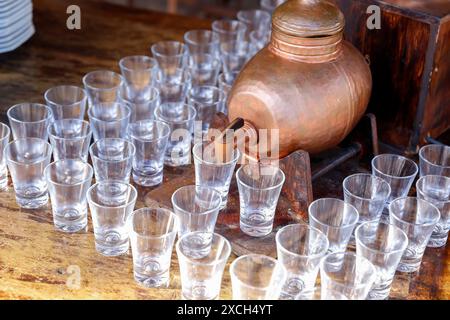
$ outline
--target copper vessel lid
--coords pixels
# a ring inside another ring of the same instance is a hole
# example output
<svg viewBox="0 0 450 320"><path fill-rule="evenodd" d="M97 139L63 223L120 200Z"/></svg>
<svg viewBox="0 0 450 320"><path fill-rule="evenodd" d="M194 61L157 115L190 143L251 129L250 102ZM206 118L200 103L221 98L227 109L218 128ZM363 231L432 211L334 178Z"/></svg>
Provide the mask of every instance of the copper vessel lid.
<svg viewBox="0 0 450 320"><path fill-rule="evenodd" d="M272 21L273 29L286 35L305 38L327 36L334 35L342 32L345 24L345 19L343 14L335 4L325 0L289 0L277 8L274 13Z"/></svg>

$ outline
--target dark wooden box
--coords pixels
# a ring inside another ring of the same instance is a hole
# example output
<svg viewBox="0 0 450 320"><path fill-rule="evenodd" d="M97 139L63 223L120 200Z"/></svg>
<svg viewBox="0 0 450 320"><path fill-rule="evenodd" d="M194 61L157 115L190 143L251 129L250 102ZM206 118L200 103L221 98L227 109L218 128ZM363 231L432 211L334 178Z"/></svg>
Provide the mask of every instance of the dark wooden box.
<svg viewBox="0 0 450 320"><path fill-rule="evenodd" d="M373 76L373 91L369 110L377 115L380 137L380 141L396 147L405 153L415 153L421 145L425 144L427 137L437 138L450 128L450 0L334 0L343 11L346 18L345 37L357 47L369 60ZM377 5L381 10L381 28L370 30L367 26L367 20L371 14L366 11L370 5Z"/></svg>

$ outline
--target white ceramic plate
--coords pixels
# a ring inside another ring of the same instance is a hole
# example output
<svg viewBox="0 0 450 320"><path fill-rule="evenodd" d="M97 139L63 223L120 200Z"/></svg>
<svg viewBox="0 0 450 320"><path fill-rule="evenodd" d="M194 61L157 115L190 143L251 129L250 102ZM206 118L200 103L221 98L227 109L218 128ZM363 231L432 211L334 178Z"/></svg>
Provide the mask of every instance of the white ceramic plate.
<svg viewBox="0 0 450 320"><path fill-rule="evenodd" d="M32 13L30 13L18 20L14 23L5 28L0 28L0 42L3 42L7 40L2 39L6 37L10 37L13 35L19 30L20 30L24 29L32 24Z"/></svg>
<svg viewBox="0 0 450 320"><path fill-rule="evenodd" d="M20 16L25 14L25 12L28 12L32 10L32 4L30 0L26 0L28 1L20 1L20 3L13 6L12 9L6 10L2 10L2 8L0 8L0 25L7 25L20 18Z"/></svg>
<svg viewBox="0 0 450 320"><path fill-rule="evenodd" d="M31 27L28 28L25 33L23 33L20 37L16 38L13 42L5 46L0 46L0 53L3 53L15 50L17 48L25 42L34 34L35 30L34 26L32 24Z"/></svg>

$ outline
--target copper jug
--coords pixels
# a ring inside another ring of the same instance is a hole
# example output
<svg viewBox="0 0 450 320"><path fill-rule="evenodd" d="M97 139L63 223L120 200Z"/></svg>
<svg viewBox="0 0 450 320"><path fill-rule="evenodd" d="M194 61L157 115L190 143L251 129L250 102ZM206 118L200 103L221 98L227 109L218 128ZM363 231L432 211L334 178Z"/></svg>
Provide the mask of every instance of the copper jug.
<svg viewBox="0 0 450 320"><path fill-rule="evenodd" d="M372 83L370 69L361 53L348 42L343 40L344 17L341 11L331 2L318 0L290 0L277 8L272 17L272 33L270 43L252 58L243 69L237 79L229 97L229 120L240 118L245 119L246 129L257 133L259 129L278 129L279 141L278 150L259 150L260 153L272 157L281 158L301 148L313 154L337 145L347 136L364 114L370 98Z"/></svg>

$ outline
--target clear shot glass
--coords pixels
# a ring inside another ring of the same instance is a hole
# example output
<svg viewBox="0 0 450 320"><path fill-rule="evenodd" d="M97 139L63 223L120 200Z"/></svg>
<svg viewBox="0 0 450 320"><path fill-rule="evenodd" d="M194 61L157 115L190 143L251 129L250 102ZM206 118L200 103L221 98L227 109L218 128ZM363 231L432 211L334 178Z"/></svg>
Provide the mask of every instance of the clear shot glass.
<svg viewBox="0 0 450 320"><path fill-rule="evenodd" d="M255 30L251 32L250 31L249 37L251 56L255 55L258 52L264 48L269 42L271 33L267 31L261 32L263 31L259 31Z"/></svg>
<svg viewBox="0 0 450 320"><path fill-rule="evenodd" d="M21 138L11 142L5 147L4 154L13 183L16 196L16 201L19 206L26 209L35 209L40 208L46 205L48 201L48 192L46 180L43 173L45 168L50 162L52 151L52 147L47 141L36 138Z"/></svg>
<svg viewBox="0 0 450 320"><path fill-rule="evenodd" d="M216 156L214 143L202 142L193 146L193 153L195 169L195 183L197 186L214 188L221 193L221 204L220 208L222 209L226 207L230 185L237 162L240 156L240 153L238 149L233 149L233 152L229 159L222 159Z"/></svg>
<svg viewBox="0 0 450 320"><path fill-rule="evenodd" d="M164 74L163 72L159 72L156 78L156 87L158 88L160 95L160 103L167 106L171 108L178 108L184 104L188 93L191 87L192 83L192 77L189 70L179 68L174 70L173 70L171 74Z"/></svg>
<svg viewBox="0 0 450 320"><path fill-rule="evenodd" d="M168 287L170 279L170 274L171 258L178 225L176 215L169 210L158 208L142 208L133 212L129 219L130 239L133 259L134 277L137 283L145 287Z"/></svg>
<svg viewBox="0 0 450 320"><path fill-rule="evenodd" d="M168 75L172 74L176 69L181 68L181 69L186 67L189 51L187 45L181 42L175 41L160 41L151 46L151 50L153 57L157 60L158 64L160 70L163 74Z"/></svg>
<svg viewBox="0 0 450 320"><path fill-rule="evenodd" d="M421 148L419 152L420 176L431 175L440 175L450 177L450 146L436 145L426 145Z"/></svg>
<svg viewBox="0 0 450 320"><path fill-rule="evenodd" d="M328 255L322 259L320 267L321 289L321 298L324 300L335 300L337 295L342 296L349 300L365 300L376 278L376 270L374 266L370 261L363 257L351 252L336 252Z"/></svg>
<svg viewBox="0 0 450 320"><path fill-rule="evenodd" d="M344 201L354 206L357 210L359 214L359 218L358 225L367 221L379 221L381 217L384 208L391 192L390 185L383 179L373 175L360 173L362 174L356 174L349 176L343 181Z"/></svg>
<svg viewBox="0 0 450 320"><path fill-rule="evenodd" d="M221 89L225 94L224 101L226 102L228 99L229 94L231 91L233 85L239 74L239 72L235 71L236 72L226 73L222 73L220 74L218 79L219 89ZM227 105L225 102L223 105L223 109L220 111L224 113L224 114L228 114Z"/></svg>
<svg viewBox="0 0 450 320"><path fill-rule="evenodd" d="M204 54L208 54L212 56L217 57L219 52L219 38L217 34L210 30L205 30L199 29L197 30L190 30L184 34L184 40L189 50L190 55Z"/></svg>
<svg viewBox="0 0 450 320"><path fill-rule="evenodd" d="M221 44L220 49L220 53L222 64L223 72L227 74L233 72L240 72L247 62L251 57L251 48L249 42L245 41L230 41Z"/></svg>
<svg viewBox="0 0 450 320"><path fill-rule="evenodd" d="M136 149L133 143L124 139L108 138L99 140L90 146L90 154L92 162L94 168L95 178L97 182L112 180L128 183L130 179L132 168L133 160L136 153Z"/></svg>
<svg viewBox="0 0 450 320"><path fill-rule="evenodd" d="M164 164L170 166L175 167L190 164L191 160L191 146L192 136L196 114L195 107L185 104L181 106L176 108L172 108L167 105L162 105L156 108L155 113L155 118L160 121L164 122L169 125L171 132L167 149L166 150Z"/></svg>
<svg viewBox="0 0 450 320"><path fill-rule="evenodd" d="M104 70L98 70L86 74L83 78L83 83L88 97L89 105L91 106L103 103L109 103L120 102L120 95L122 90L124 90L124 85L125 83L123 77L119 74L112 71Z"/></svg>
<svg viewBox="0 0 450 320"><path fill-rule="evenodd" d="M53 120L52 111L48 106L42 104L30 103L21 103L8 108L7 115L14 140L25 138L37 138L47 140L48 136L47 128Z"/></svg>
<svg viewBox="0 0 450 320"><path fill-rule="evenodd" d="M121 73L125 83L125 90L123 91L128 98L128 100L137 101L145 101L152 100L153 96L152 88L155 83L155 78L159 69L156 59L143 55L137 55L135 56L130 56L122 58L119 62Z"/></svg>
<svg viewBox="0 0 450 320"><path fill-rule="evenodd" d="M382 300L388 298L395 273L401 258L408 244L408 237L401 229L391 224L382 223L375 221L369 221L364 223L357 227L355 231L356 245L356 253L361 256L369 260L375 266L376 272L376 278L373 286L368 295L368 299L373 300Z"/></svg>
<svg viewBox="0 0 450 320"><path fill-rule="evenodd" d="M396 270L409 273L418 271L420 267L423 255L431 235L440 218L439 209L432 204L424 200L413 197L405 197L396 199L389 204L390 219L390 223L403 230L408 235L408 245Z"/></svg>
<svg viewBox="0 0 450 320"><path fill-rule="evenodd" d="M278 259L283 265L287 271L287 279L283 286L280 299L292 300L307 299L312 296L314 289L321 259L325 256L328 250L329 243L326 235L320 231L305 224L292 224L284 227L279 230L276 235L276 242Z"/></svg>
<svg viewBox="0 0 450 320"><path fill-rule="evenodd" d="M217 87L211 86L193 86L189 92L188 99L188 103L196 109L197 113L196 120L201 122L202 132L205 136L207 134L211 123L213 120L216 113L222 110L222 104L224 103L225 93Z"/></svg>
<svg viewBox="0 0 450 320"><path fill-rule="evenodd" d="M231 246L228 240L219 234L206 232L197 231L188 233L184 235L177 241L176 248L180 269L180 273L182 288L182 298L188 300L215 300L219 299L222 277L226 263L231 253Z"/></svg>
<svg viewBox="0 0 450 320"><path fill-rule="evenodd" d="M173 194L171 199L173 208L176 215L178 216L180 224L178 235L180 237L187 233L191 232L200 231L206 233L213 233L220 208L221 202L221 197L219 192L211 188L191 185L178 188Z"/></svg>
<svg viewBox="0 0 450 320"><path fill-rule="evenodd" d="M231 41L243 41L245 38L247 30L247 26L243 22L236 20L222 19L224 20L219 20L213 21L212 26L213 33L216 34L221 44Z"/></svg>
<svg viewBox="0 0 450 320"><path fill-rule="evenodd" d="M221 63L217 55L206 54L202 53L198 53L194 54L191 54L188 61L188 69L192 77L192 86L216 86L217 84L219 73L221 69Z"/></svg>
<svg viewBox="0 0 450 320"><path fill-rule="evenodd" d="M136 152L133 161L133 179L136 184L149 187L162 183L163 179L164 158L167 147L170 134L170 128L165 122L150 120L143 120L129 125L129 136L136 149Z"/></svg>
<svg viewBox="0 0 450 320"><path fill-rule="evenodd" d="M125 104L114 102L112 103L101 103L91 106L88 110L88 114L95 141L105 138L127 138L127 130L131 117L131 110Z"/></svg>
<svg viewBox="0 0 450 320"><path fill-rule="evenodd" d="M238 11L237 15L237 19L245 24L247 28L246 35L248 40L250 32L255 31L262 33L269 33L271 28L271 14L263 10L255 9L250 9L248 10L242 10Z"/></svg>
<svg viewBox="0 0 450 320"><path fill-rule="evenodd" d="M230 271L232 288L232 296L233 300L278 300L283 286L287 278L287 272L282 263L268 256L257 254L250 254L241 256L233 261L230 267Z"/></svg>
<svg viewBox="0 0 450 320"><path fill-rule="evenodd" d="M53 148L53 157L55 161L66 159L79 159L87 163L89 146L92 138L92 133L89 122L79 119L61 119L53 122L48 128L49 139Z"/></svg>
<svg viewBox="0 0 450 320"><path fill-rule="evenodd" d="M273 223L279 196L285 180L285 175L281 169L274 166L259 164L246 164L238 169L236 173L236 178L239 191L240 211L240 229L246 234L255 237L262 237L270 234L273 228Z"/></svg>
<svg viewBox="0 0 450 320"><path fill-rule="evenodd" d="M323 232L327 237L329 241L329 253L345 251L351 237L354 229L359 219L359 215L357 210L354 206L339 199L329 198L324 198L313 201L308 208L309 216L309 225Z"/></svg>
<svg viewBox="0 0 450 320"><path fill-rule="evenodd" d="M430 247L442 247L446 245L450 226L450 177L431 175L423 176L416 182L417 198L425 200L436 206L440 212L440 219L436 225L431 236L427 246Z"/></svg>
<svg viewBox="0 0 450 320"><path fill-rule="evenodd" d="M66 159L54 162L50 164L45 168L44 173L47 183L51 201L54 224L56 229L63 232L74 233L86 228L88 220L87 217L87 201L86 199L87 191L91 185L93 174L93 168L88 164L80 160Z"/></svg>
<svg viewBox="0 0 450 320"><path fill-rule="evenodd" d="M9 127L5 124L4 123L0 123L0 191L6 189L8 185L8 172L6 162L6 156L4 152L5 149L10 139L10 131Z"/></svg>
<svg viewBox="0 0 450 320"><path fill-rule="evenodd" d="M155 109L159 106L161 101L160 96L159 90L155 87L148 87L145 95L145 99L141 98L133 97L129 91L124 91L121 97L123 103L129 108L131 113L129 122L132 123L145 120L150 120L154 119L154 113Z"/></svg>
<svg viewBox="0 0 450 320"><path fill-rule="evenodd" d="M273 13L277 7L285 2L287 0L260 0L260 5L261 9L266 11L270 13Z"/></svg>
<svg viewBox="0 0 450 320"><path fill-rule="evenodd" d="M86 93L84 89L76 86L66 85L58 86L49 89L45 92L44 96L47 106L52 110L53 116L55 120L66 119L84 119L87 101L87 97Z"/></svg>
<svg viewBox="0 0 450 320"><path fill-rule="evenodd" d="M137 190L131 185L117 181L106 181L102 182L98 182L90 187L87 193L87 198L91 214L93 224L96 250L101 254L107 256L116 256L124 254L128 251L129 245L129 227L127 221L129 217L133 212L137 197Z"/></svg>

